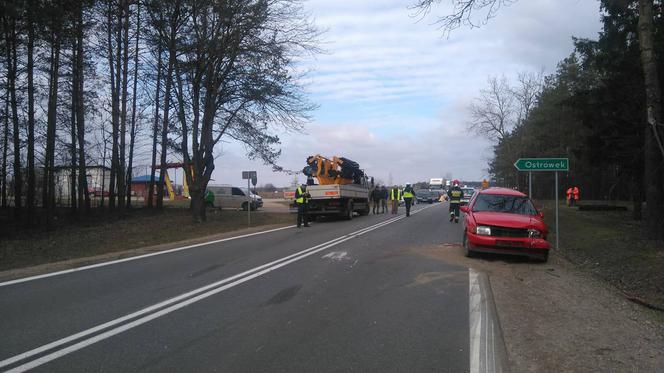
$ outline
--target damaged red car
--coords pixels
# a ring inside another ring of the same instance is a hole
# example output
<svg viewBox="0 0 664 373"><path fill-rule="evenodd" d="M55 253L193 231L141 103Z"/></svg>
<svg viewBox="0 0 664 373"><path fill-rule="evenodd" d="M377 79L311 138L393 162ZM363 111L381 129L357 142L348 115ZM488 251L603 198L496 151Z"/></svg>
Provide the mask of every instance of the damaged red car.
<svg viewBox="0 0 664 373"><path fill-rule="evenodd" d="M525 256L545 262L548 260L550 246L547 240L548 229L543 219L543 214L537 210L528 196L518 191L504 188L491 188L478 192L467 206L461 207L461 211L465 214L463 244L465 256L471 257L476 253L495 253Z"/></svg>

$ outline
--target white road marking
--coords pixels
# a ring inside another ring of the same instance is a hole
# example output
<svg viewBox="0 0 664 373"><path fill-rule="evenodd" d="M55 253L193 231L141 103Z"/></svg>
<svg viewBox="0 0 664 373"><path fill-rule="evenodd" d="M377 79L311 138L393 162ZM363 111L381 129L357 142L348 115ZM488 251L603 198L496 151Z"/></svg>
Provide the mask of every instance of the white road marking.
<svg viewBox="0 0 664 373"><path fill-rule="evenodd" d="M5 367L39 354L138 317L144 316L135 320L46 355L12 369L8 372L22 372L34 368L78 350L111 337L187 306L245 282L334 246L405 218L405 214L393 218L301 251L200 288L194 290L108 322L53 342L4 360L0 361L0 368ZM428 207L413 212L420 212Z"/></svg>
<svg viewBox="0 0 664 373"><path fill-rule="evenodd" d="M351 260L351 259L346 251L333 251L321 257L337 261L347 260Z"/></svg>
<svg viewBox="0 0 664 373"><path fill-rule="evenodd" d="M0 283L0 287L40 279L96 268L150 257L154 256L167 254L198 247L213 244L234 240L270 233L282 230L297 227L294 225L263 231L237 236L196 244L186 246L162 251L136 256L85 266L39 275L13 280Z"/></svg>
<svg viewBox="0 0 664 373"><path fill-rule="evenodd" d="M477 272L472 269L469 269L469 314L470 336L470 373L480 373L480 349L482 321L481 312L481 292Z"/></svg>

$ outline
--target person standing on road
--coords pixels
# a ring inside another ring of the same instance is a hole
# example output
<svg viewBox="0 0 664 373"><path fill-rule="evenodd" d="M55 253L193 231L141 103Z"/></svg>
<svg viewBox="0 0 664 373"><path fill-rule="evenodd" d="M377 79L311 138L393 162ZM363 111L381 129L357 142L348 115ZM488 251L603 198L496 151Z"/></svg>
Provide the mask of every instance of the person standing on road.
<svg viewBox="0 0 664 373"><path fill-rule="evenodd" d="M580 191L577 185L573 189L572 194L573 192L573 199L575 207L577 205L578 205L579 200L580 196Z"/></svg>
<svg viewBox="0 0 664 373"><path fill-rule="evenodd" d="M405 187L403 191L403 196L405 204L406 210L406 217L410 216L411 205L412 206L415 195L415 193L411 185L412 184L408 182Z"/></svg>
<svg viewBox="0 0 664 373"><path fill-rule="evenodd" d="M391 189L390 194L390 199L392 208L391 213L396 215L398 212L399 202L401 199L402 194L401 189L395 186Z"/></svg>
<svg viewBox="0 0 664 373"><path fill-rule="evenodd" d="M309 227L308 214L308 199L310 198L310 194L307 191L307 184L303 184L296 189L295 199L297 206L297 227L300 228L302 224L306 227Z"/></svg>
<svg viewBox="0 0 664 373"><path fill-rule="evenodd" d="M566 190L566 195L567 205L568 207L573 206L574 202L573 199L573 189L574 188L570 187Z"/></svg>
<svg viewBox="0 0 664 373"><path fill-rule="evenodd" d="M448 193L447 193L450 205L449 207L450 215L450 222L454 221L456 223L460 222L459 221L461 199L462 199L464 195L462 190L459 185L460 184L459 180L454 180L453 187L449 189Z"/></svg>
<svg viewBox="0 0 664 373"><path fill-rule="evenodd" d="M383 185L381 188L381 209L382 213L387 213L388 208L387 207L387 202L389 197L389 193L386 187Z"/></svg>
<svg viewBox="0 0 664 373"><path fill-rule="evenodd" d="M373 190L371 194L371 198L373 206L373 213L374 215L378 213L380 213L380 202L382 198L380 185L379 187L378 184Z"/></svg>

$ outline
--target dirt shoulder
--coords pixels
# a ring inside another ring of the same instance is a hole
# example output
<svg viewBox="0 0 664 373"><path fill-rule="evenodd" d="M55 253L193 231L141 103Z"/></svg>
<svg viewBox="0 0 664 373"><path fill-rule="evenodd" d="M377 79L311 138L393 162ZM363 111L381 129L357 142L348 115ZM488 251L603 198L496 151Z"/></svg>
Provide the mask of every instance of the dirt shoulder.
<svg viewBox="0 0 664 373"><path fill-rule="evenodd" d="M642 222L633 221L631 211L579 211L577 208L560 207L560 254L580 269L610 284L618 289L629 299L646 304L664 311L664 242L647 239L642 227ZM550 203L545 210L548 225L553 231L555 214ZM549 241L554 242L555 238L552 234Z"/></svg>
<svg viewBox="0 0 664 373"><path fill-rule="evenodd" d="M501 256L486 256L470 259L463 256L462 248L457 244L448 244L417 249L418 253L438 260L470 267L484 272L489 276L512 370L517 372L659 372L664 365L664 314L626 300L617 290L576 267L554 252L548 264L542 264Z"/></svg>
<svg viewBox="0 0 664 373"><path fill-rule="evenodd" d="M162 214L153 214L148 211L134 210L119 217L93 216L85 221L62 225L48 232L39 228L28 229L5 227L0 244L0 280L21 275L29 275L84 265L201 242L226 236L230 233L240 234L280 226L294 224L295 218L289 214L262 212L253 212L251 218L251 227L247 228L247 213L242 211L212 210L208 212L208 220L204 223L194 223L188 209L165 209Z"/></svg>

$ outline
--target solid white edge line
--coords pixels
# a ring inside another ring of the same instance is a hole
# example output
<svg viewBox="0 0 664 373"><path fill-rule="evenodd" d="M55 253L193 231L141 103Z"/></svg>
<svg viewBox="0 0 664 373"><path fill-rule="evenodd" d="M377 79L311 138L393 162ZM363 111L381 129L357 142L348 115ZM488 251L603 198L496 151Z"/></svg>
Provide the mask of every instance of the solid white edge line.
<svg viewBox="0 0 664 373"><path fill-rule="evenodd" d="M38 354L89 335L151 312L178 302L193 296L255 272L269 267L279 263L307 253L313 250L316 252L329 247L325 245L336 244L361 235L386 225L405 218L405 214L390 219L334 239L290 255L248 270L244 272L169 299L154 305L145 308L135 312L94 327L55 341L4 360L0 361L0 368L4 367Z"/></svg>
<svg viewBox="0 0 664 373"><path fill-rule="evenodd" d="M198 247L213 244L249 237L264 234L270 233L295 227L295 224L290 226L282 227L264 231L221 239L171 249L115 260L80 267L33 276L12 280L0 283L0 287L7 286L19 283L31 281L60 275L92 269L130 261L137 260L149 257L171 253Z"/></svg>

